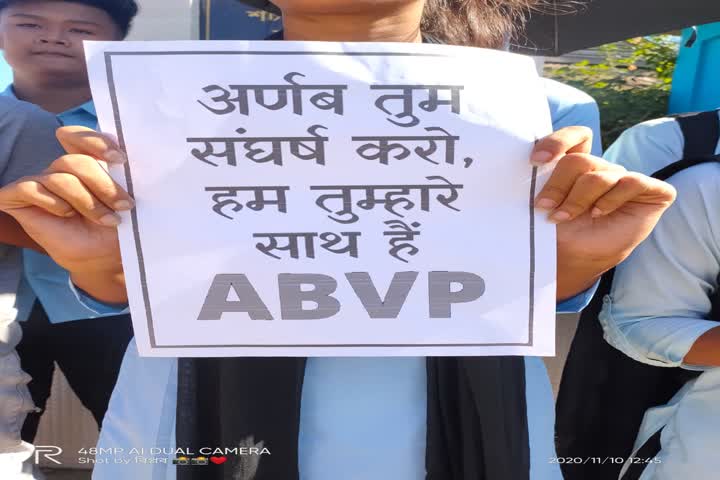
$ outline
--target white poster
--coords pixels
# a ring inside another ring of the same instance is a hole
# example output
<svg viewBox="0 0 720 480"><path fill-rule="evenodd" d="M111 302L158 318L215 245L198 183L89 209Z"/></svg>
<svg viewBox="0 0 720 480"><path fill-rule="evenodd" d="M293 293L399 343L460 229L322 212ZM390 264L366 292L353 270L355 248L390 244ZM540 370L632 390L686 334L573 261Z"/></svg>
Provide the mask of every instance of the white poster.
<svg viewBox="0 0 720 480"><path fill-rule="evenodd" d="M555 271L555 228L531 207L543 175L527 161L535 140L551 131L547 102L531 59L502 52L434 45L297 42L95 42L86 44L92 87L102 130L117 136L130 161L110 172L136 199L137 209L124 215L120 238L135 333L142 356L298 356L553 355L554 351Z"/></svg>

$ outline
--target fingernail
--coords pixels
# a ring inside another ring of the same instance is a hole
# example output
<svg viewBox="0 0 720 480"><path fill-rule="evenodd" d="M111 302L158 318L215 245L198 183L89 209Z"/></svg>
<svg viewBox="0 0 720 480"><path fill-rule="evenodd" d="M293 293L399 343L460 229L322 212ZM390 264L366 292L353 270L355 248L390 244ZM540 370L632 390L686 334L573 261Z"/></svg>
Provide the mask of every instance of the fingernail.
<svg viewBox="0 0 720 480"><path fill-rule="evenodd" d="M110 133L104 132L103 133L104 137L105 136L117 145L120 143L118 137L115 135Z"/></svg>
<svg viewBox="0 0 720 480"><path fill-rule="evenodd" d="M602 210L598 209L600 208L595 207L591 212L591 217L596 218L602 216L603 214Z"/></svg>
<svg viewBox="0 0 720 480"><path fill-rule="evenodd" d="M114 208L116 211L120 211L131 210L134 206L134 202L126 200L123 200L119 201L114 204Z"/></svg>
<svg viewBox="0 0 720 480"><path fill-rule="evenodd" d="M556 203L554 200L547 198L542 198L538 200L537 200L535 205L537 209L544 210L549 210L553 209L556 205Z"/></svg>
<svg viewBox="0 0 720 480"><path fill-rule="evenodd" d="M103 225L110 227L116 226L120 224L121 223L121 219L120 218L117 214L111 213L105 215L99 219L99 222Z"/></svg>
<svg viewBox="0 0 720 480"><path fill-rule="evenodd" d="M76 215L76 211L74 210L72 210L63 215L65 216L64 217L68 218L72 217Z"/></svg>
<svg viewBox="0 0 720 480"><path fill-rule="evenodd" d="M104 158L108 163L117 164L122 164L127 161L127 157L121 152L115 150L111 150L104 153Z"/></svg>
<svg viewBox="0 0 720 480"><path fill-rule="evenodd" d="M549 220L554 223L559 223L567 220L570 219L570 214L564 211L557 211L550 216Z"/></svg>
<svg viewBox="0 0 720 480"><path fill-rule="evenodd" d="M531 164L539 166L543 165L547 163L552 160L553 156L552 152L542 151L538 151L533 153L530 160Z"/></svg>

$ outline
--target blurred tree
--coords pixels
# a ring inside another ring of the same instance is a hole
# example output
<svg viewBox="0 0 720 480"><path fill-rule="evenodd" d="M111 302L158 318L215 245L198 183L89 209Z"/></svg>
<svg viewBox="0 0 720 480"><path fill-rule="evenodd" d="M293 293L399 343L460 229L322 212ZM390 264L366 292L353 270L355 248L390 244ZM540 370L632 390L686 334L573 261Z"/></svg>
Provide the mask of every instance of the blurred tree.
<svg viewBox="0 0 720 480"><path fill-rule="evenodd" d="M596 49L603 55L603 62L593 64L587 60L570 65L547 64L545 70L546 76L574 86L593 96L600 106L603 144L606 148L626 129L640 122L666 115L673 74L679 46L677 37L670 35L656 35L656 36L636 38L603 46Z"/></svg>

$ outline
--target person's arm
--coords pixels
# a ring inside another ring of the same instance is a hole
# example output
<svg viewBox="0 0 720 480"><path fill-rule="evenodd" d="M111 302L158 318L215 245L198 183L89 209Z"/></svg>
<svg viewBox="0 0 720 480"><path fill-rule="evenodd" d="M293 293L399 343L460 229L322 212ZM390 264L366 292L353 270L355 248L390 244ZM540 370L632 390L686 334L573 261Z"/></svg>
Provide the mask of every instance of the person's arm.
<svg viewBox="0 0 720 480"><path fill-rule="evenodd" d="M720 325L708 331L699 338L693 345L688 353L684 356L684 361L687 365L708 366L720 366Z"/></svg>
<svg viewBox="0 0 720 480"><path fill-rule="evenodd" d="M59 158L40 174L23 178L0 189L0 210L10 215L19 222L30 237L40 245L62 267L66 269L77 286L99 301L111 304L123 304L127 299L116 228L121 218L114 212L133 208L133 200L110 176L99 159L111 160L124 157L113 140L89 129L81 127L64 127L58 131L58 137L69 154Z"/></svg>
<svg viewBox="0 0 720 480"><path fill-rule="evenodd" d="M678 190L678 200L668 211L648 239L622 264L617 267L611 292L606 298L600 318L608 342L634 359L652 365L674 367L699 367L720 366L720 322L706 318L711 309L710 296L718 289L717 279L720 268L720 247L718 243L720 232L720 221L715 214L716 206L720 200L720 165L709 164L690 168L672 177L671 181Z"/></svg>
<svg viewBox="0 0 720 480"><path fill-rule="evenodd" d="M4 145L7 151L2 153L7 156L0 172L0 187L11 183L25 176L40 173L45 169L57 158L63 155L64 151L54 135L59 123L55 116L33 105L23 102L3 98L3 109L0 118L0 132L9 143ZM10 215L0 212L0 243L31 249L44 253L43 249L34 241Z"/></svg>
<svg viewBox="0 0 720 480"><path fill-rule="evenodd" d="M86 292L79 288L70 278L68 282L68 287L75 296L79 303L82 305L95 315L99 315L103 316L108 315L118 315L130 312L128 302L116 303L102 302L91 296Z"/></svg>
<svg viewBox="0 0 720 480"><path fill-rule="evenodd" d="M573 297L590 288L601 274L621 261L645 238L675 197L674 189L666 183L637 174L631 174L590 154L593 132L581 126L561 129L537 142L530 160L536 165L557 163L548 181L538 196L536 206L549 211L549 218L558 224L558 298L562 300ZM109 303L123 303L127 300L116 228L121 218L114 212L133 208L133 199L109 176L98 160L114 161L125 156L111 139L83 127L63 127L57 135L70 155L58 159L42 174L0 189L0 210L11 214L33 239L39 243L57 263L70 272L75 284L99 300Z"/></svg>
<svg viewBox="0 0 720 480"><path fill-rule="evenodd" d="M86 271L71 271L70 277L73 284L84 291L90 293L92 297L100 302L105 304L109 307L126 304L128 300L124 275L122 268L105 271L90 270Z"/></svg>
<svg viewBox="0 0 720 480"><path fill-rule="evenodd" d="M19 247L32 249L41 253L45 253L45 251L25 232L17 221L13 219L10 215L0 212L0 243Z"/></svg>
<svg viewBox="0 0 720 480"><path fill-rule="evenodd" d="M546 211L550 221L557 224L557 300L565 301L592 287L601 275L621 262L647 237L663 213L675 200L675 189L665 182L637 173L633 173L590 154L593 132L585 127L567 127L537 141L530 160L536 165L555 164L552 174L536 197L535 205L538 210Z"/></svg>
<svg viewBox="0 0 720 480"><path fill-rule="evenodd" d="M598 105L591 96L576 88L551 79L543 78L543 83L550 108L553 130L557 131L563 128L577 126L586 127L592 131L592 139L589 153L599 157L602 153L600 115ZM572 286L575 282L570 277L562 275L559 280L564 283L558 286L558 296L557 313L576 313L582 311L589 303L597 288L597 282L592 280L601 268L585 268L588 266L578 265L576 269L571 265L557 265L557 271L573 271L579 278L578 285ZM568 291L581 289L585 285L589 286L582 292L569 298L565 298ZM568 259L559 257L558 261L567 263ZM587 274L579 274L583 270L588 270Z"/></svg>

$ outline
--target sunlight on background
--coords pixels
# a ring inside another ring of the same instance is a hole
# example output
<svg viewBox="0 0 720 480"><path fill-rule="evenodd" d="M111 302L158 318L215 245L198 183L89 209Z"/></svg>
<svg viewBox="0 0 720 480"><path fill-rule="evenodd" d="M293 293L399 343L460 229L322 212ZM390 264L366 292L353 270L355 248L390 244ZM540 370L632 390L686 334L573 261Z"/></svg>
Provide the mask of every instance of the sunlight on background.
<svg viewBox="0 0 720 480"><path fill-rule="evenodd" d="M11 71L9 67L2 56L2 52L0 50L0 91L4 90L12 81L12 76Z"/></svg>

